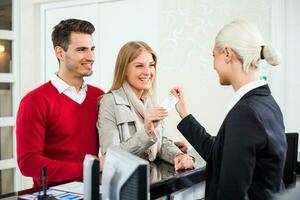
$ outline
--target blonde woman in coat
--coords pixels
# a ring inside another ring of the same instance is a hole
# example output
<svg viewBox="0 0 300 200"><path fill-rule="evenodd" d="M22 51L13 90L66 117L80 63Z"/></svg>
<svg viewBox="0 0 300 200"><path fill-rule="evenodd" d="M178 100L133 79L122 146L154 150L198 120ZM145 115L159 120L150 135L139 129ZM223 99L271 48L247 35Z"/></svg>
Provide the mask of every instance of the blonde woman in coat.
<svg viewBox="0 0 300 200"><path fill-rule="evenodd" d="M155 92L156 68L157 58L154 52L145 42L139 41L132 41L125 44L120 50L117 58L113 83L110 91L101 98L100 103L99 115L97 125L99 136L100 146L102 155L105 156L108 147L114 146L118 146L127 151L140 157L153 162L157 157L170 163L174 164L175 170L186 169L193 168L193 159L189 155L185 154L175 145L173 141L165 137L163 121L168 114L166 109L156 105L154 94Z"/></svg>

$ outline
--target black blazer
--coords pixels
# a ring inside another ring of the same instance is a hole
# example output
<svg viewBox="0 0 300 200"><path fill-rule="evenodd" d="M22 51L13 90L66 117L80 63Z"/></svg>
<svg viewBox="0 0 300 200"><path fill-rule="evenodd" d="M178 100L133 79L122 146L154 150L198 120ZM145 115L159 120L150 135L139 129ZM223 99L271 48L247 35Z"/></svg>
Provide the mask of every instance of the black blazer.
<svg viewBox="0 0 300 200"><path fill-rule="evenodd" d="M245 94L229 112L224 120L216 137L213 137L206 132L205 128L198 123L192 115L189 115L180 122L177 128L191 144L195 149L207 162L207 166L208 177L206 183L205 199L212 200L237 200L244 199L259 200L257 199L265 200L273 198L274 194L278 194L283 188L283 184L282 179L287 147L283 117L279 107L271 95L268 85L264 85L254 89Z"/></svg>

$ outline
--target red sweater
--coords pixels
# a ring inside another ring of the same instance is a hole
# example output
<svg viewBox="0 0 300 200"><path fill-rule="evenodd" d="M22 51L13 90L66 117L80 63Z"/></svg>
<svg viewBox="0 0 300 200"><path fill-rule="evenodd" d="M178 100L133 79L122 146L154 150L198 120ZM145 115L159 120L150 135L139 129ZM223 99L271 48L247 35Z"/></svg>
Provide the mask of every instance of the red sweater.
<svg viewBox="0 0 300 200"><path fill-rule="evenodd" d="M96 124L98 112L97 100L104 92L98 88L88 85L86 97L83 103L79 104L63 94L60 94L50 81L27 94L22 100L20 104L17 116L16 129L17 151L17 160L21 173L25 176L33 177L34 186L41 185L40 176L42 167L47 167L47 176L48 184L56 184L68 181L78 180L82 179L83 171L83 161L86 154L90 154L98 156L99 145Z"/></svg>

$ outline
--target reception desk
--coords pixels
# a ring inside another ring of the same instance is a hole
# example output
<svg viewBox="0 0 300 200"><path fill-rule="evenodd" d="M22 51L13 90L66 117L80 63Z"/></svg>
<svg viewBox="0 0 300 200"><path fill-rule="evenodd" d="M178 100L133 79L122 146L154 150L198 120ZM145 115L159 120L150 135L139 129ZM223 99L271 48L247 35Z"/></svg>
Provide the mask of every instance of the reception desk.
<svg viewBox="0 0 300 200"><path fill-rule="evenodd" d="M183 191L201 182L204 182L206 178L205 162L202 159L195 151L191 151L188 153L195 157L195 169L184 171L179 172L175 172L174 166L161 160L157 160L150 164L150 199L156 199L168 195L172 196L173 194L178 192ZM33 193L37 191L37 189L33 188L31 189L25 190L10 194L4 195L0 195L0 199L9 200L18 199L18 195L29 194Z"/></svg>
<svg viewBox="0 0 300 200"><path fill-rule="evenodd" d="M179 172L175 172L174 166L170 164L163 161L158 160L155 162L150 164L150 180L151 184L150 187L150 191L151 199L155 199L164 196L173 194L179 191L183 191L199 183L204 182L207 176L205 166L205 162L193 149L188 153L195 158L195 169L191 170L183 171Z"/></svg>

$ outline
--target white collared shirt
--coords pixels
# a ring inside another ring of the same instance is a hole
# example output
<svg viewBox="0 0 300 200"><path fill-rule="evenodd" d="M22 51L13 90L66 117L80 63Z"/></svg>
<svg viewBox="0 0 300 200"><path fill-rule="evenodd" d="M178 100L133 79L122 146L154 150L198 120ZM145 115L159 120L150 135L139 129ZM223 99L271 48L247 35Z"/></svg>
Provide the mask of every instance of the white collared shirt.
<svg viewBox="0 0 300 200"><path fill-rule="evenodd" d="M244 95L250 91L263 85L267 84L268 83L264 80L255 80L257 81L253 81L246 84L237 90L234 94L229 104L227 110L227 114L235 105Z"/></svg>
<svg viewBox="0 0 300 200"><path fill-rule="evenodd" d="M62 93L71 99L79 104L80 104L85 100L86 96L87 88L87 84L84 82L79 92L77 92L75 87L69 85L57 76L57 73L55 73L51 78L51 82L56 89L57 89L60 94Z"/></svg>

